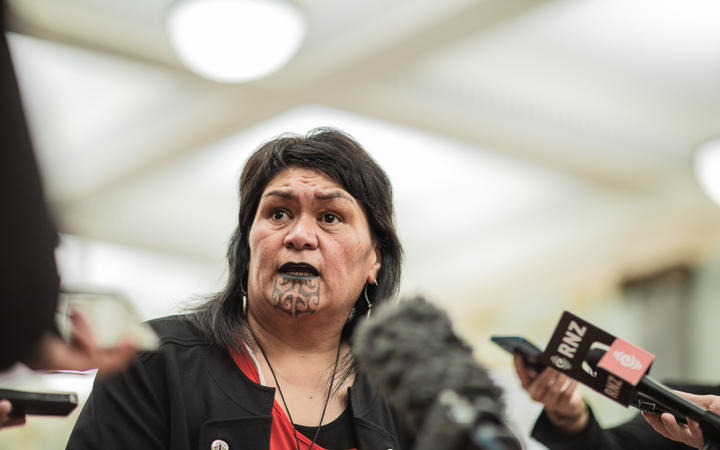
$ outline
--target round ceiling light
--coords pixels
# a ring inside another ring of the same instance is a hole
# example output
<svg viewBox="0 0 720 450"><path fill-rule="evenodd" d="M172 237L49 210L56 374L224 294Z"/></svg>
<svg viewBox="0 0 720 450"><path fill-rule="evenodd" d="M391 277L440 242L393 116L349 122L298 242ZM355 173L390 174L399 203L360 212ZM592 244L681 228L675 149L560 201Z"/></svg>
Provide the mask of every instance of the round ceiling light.
<svg viewBox="0 0 720 450"><path fill-rule="evenodd" d="M306 26L303 14L296 6L285 0L179 0L169 9L166 23L170 41L178 57L190 70L203 77L220 82L245 82L261 78L274 72L286 64L297 51L304 37Z"/></svg>
<svg viewBox="0 0 720 450"><path fill-rule="evenodd" d="M704 144L696 150L694 157L694 168L697 179L709 197L718 205L720 205L720 138Z"/></svg>

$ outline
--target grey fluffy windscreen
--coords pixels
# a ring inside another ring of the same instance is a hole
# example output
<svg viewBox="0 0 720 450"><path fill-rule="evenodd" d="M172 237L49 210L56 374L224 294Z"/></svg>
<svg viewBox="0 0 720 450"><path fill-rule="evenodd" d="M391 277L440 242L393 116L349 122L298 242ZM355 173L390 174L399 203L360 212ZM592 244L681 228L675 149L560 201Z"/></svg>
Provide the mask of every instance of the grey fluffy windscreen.
<svg viewBox="0 0 720 450"><path fill-rule="evenodd" d="M493 384L486 371L473 357L471 347L455 334L450 320L446 313L420 297L380 307L374 316L359 327L353 338L353 353L360 367L379 388L390 402L406 420L411 430L419 431L428 412L440 392L445 389L450 389L469 399L485 398L494 401L501 410L501 390Z"/></svg>

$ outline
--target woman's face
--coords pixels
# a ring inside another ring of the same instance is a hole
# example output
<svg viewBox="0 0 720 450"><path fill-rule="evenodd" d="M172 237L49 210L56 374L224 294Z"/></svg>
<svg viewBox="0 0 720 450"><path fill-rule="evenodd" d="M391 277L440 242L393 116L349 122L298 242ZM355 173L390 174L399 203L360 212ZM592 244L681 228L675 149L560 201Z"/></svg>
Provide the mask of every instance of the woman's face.
<svg viewBox="0 0 720 450"><path fill-rule="evenodd" d="M374 283L380 266L380 253L372 241L366 216L359 203L339 185L322 173L305 168L291 167L281 171L268 183L262 195L249 235L250 257L248 285L250 302L262 301L292 317L323 310L347 315L359 296L366 282Z"/></svg>

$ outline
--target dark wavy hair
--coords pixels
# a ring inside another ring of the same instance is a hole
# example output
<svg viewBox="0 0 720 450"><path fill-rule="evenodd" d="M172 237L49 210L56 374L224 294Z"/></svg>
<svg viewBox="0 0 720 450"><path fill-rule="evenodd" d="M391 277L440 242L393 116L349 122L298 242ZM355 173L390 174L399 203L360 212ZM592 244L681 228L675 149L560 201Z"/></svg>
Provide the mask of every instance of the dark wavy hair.
<svg viewBox="0 0 720 450"><path fill-rule="evenodd" d="M238 333L244 336L245 322L242 312L242 289L247 286L247 274L251 256L248 238L262 194L269 182L282 170L289 167L308 168L322 173L339 184L358 201L366 214L372 239L381 252L381 267L378 273L377 286L368 286L368 294L375 306L395 296L398 290L401 271L402 247L396 234L393 218L392 187L388 177L382 169L357 141L341 131L328 128L316 128L304 136L292 135L282 135L263 144L248 158L241 174L239 188L240 203L237 227L231 237L227 254L229 277L225 288L196 309L190 316L191 320L206 333L212 342L224 348L238 348ZM345 324L342 335L344 340L349 339L355 326L368 309L362 293L355 305L356 315Z"/></svg>

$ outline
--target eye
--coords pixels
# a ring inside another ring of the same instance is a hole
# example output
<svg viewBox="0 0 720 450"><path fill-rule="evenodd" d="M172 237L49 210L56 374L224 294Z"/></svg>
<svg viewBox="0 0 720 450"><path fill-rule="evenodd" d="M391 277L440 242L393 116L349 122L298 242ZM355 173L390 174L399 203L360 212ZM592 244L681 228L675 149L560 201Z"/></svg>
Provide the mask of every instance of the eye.
<svg viewBox="0 0 720 450"><path fill-rule="evenodd" d="M286 218L288 214L283 210L281 210L277 209L279 210L275 210L271 213L271 217L273 220L280 221Z"/></svg>
<svg viewBox="0 0 720 450"><path fill-rule="evenodd" d="M321 218L322 222L326 224L335 224L340 222L340 217L337 215L333 213L326 213L321 216Z"/></svg>

